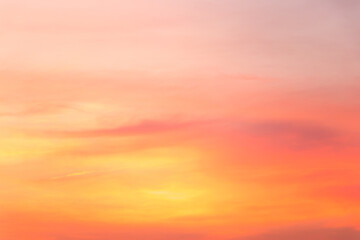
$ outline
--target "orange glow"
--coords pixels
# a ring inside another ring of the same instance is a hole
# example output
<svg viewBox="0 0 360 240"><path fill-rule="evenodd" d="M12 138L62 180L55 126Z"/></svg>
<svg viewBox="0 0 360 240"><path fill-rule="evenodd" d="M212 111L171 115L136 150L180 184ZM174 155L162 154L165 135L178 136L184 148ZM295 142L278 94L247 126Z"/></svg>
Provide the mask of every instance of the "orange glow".
<svg viewBox="0 0 360 240"><path fill-rule="evenodd" d="M359 29L360 3L337 1L218 0L171 0L97 1L71 0L40 1L1 0L0 5L0 150L0 240L272 240L360 240L360 166Z"/></svg>

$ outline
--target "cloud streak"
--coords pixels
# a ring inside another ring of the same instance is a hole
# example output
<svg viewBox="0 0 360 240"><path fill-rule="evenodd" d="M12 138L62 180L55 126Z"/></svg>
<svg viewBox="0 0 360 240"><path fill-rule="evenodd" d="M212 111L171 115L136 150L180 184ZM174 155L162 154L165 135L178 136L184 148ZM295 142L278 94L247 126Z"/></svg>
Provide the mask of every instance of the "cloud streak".
<svg viewBox="0 0 360 240"><path fill-rule="evenodd" d="M146 135L162 133L183 130L194 127L203 125L209 122L195 121L188 122L174 121L143 121L139 123L132 125L122 126L114 128L109 128L89 130L77 131L45 131L36 134L51 137L79 138L109 137L133 136L140 135Z"/></svg>
<svg viewBox="0 0 360 240"><path fill-rule="evenodd" d="M356 240L360 238L360 232L355 229L350 227L348 228L317 228L313 228L295 229L286 229L272 232L258 235L256 236L252 236L233 239L234 240L293 240L302 240L306 239L321 240L341 240L345 239L350 240Z"/></svg>

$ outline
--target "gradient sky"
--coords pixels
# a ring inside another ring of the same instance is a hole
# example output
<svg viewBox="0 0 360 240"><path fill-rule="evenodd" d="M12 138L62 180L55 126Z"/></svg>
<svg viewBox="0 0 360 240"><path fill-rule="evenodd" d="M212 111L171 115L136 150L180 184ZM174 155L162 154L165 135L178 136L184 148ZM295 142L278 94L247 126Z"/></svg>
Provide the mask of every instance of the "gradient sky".
<svg viewBox="0 0 360 240"><path fill-rule="evenodd" d="M360 240L360 1L354 0L115 0L29 0L0 0L0 239L5 240L313 240Z"/></svg>

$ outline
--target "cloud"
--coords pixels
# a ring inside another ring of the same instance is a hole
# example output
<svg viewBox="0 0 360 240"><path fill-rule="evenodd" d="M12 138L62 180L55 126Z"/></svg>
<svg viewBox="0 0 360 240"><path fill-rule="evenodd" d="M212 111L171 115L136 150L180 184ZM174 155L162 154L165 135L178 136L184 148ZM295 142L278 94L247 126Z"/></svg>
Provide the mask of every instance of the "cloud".
<svg viewBox="0 0 360 240"><path fill-rule="evenodd" d="M123 233L99 234L98 236L80 237L63 236L59 237L55 237L56 240L115 240L122 239L141 240L145 239L154 240L200 240L204 239L202 235L197 234L181 233L166 233L164 230L164 233L149 233L140 231L136 232L135 231L132 233Z"/></svg>
<svg viewBox="0 0 360 240"><path fill-rule="evenodd" d="M314 150L318 149L337 150L356 146L358 136L341 129L310 121L282 120L269 120L255 119L257 120L245 121L240 120L236 121L220 121L216 124L212 124L208 136L213 134L211 139L217 139L218 144L223 145L237 149L241 146L246 146L257 149L261 147L274 150L279 149L286 149L292 151Z"/></svg>
<svg viewBox="0 0 360 240"><path fill-rule="evenodd" d="M37 104L39 105L35 105L29 106L19 110L7 111L0 112L0 117L24 117L36 115L41 115L52 114L67 110L72 110L81 111L75 107L71 106L67 104Z"/></svg>
<svg viewBox="0 0 360 240"><path fill-rule="evenodd" d="M353 9L360 6L359 1L355 0L345 0L347 1L339 0L327 0L322 2L325 2L323 3L329 4L329 3L334 5L342 9L349 10L355 10Z"/></svg>
<svg viewBox="0 0 360 240"><path fill-rule="evenodd" d="M174 131L188 128L201 125L207 123L200 121L191 121L187 122L181 121L143 121L136 124L117 127L115 128L105 128L88 130L74 131L46 131L38 133L40 135L44 135L48 137L68 137L81 138L104 137L115 137L122 136L141 135L159 133L163 132Z"/></svg>
<svg viewBox="0 0 360 240"><path fill-rule="evenodd" d="M320 147L337 147L341 145L341 133L335 129L309 122L283 121L273 121L264 121L260 122L250 123L246 131L250 134L255 136L262 137L269 139L273 142L279 144L285 145L293 149L300 149L298 150Z"/></svg>
<svg viewBox="0 0 360 240"><path fill-rule="evenodd" d="M52 180L60 180L77 177L87 176L94 173L94 171L82 171L80 172L75 172L60 176L57 176L50 179Z"/></svg>
<svg viewBox="0 0 360 240"><path fill-rule="evenodd" d="M320 189L317 189L314 193L315 196L319 196L328 200L328 199L332 199L338 201L342 203L348 202L352 202L356 203L360 201L360 185L355 184L353 185L333 186ZM355 182L356 180L356 176L353 181Z"/></svg>
<svg viewBox="0 0 360 240"><path fill-rule="evenodd" d="M104 222L82 221L66 218L68 221L62 221L58 214L50 213L45 213L41 211L35 212L26 212L3 211L4 213L0 215L0 221L2 224L0 231L0 236L4 236L6 240L30 239L45 240L129 240L142 240L146 239L151 240L208 240L201 231L191 230L172 226L168 224L155 224L157 223L139 224L105 223ZM100 205L94 206L99 207Z"/></svg>
<svg viewBox="0 0 360 240"><path fill-rule="evenodd" d="M293 229L285 229L262 234L253 236L236 238L232 240L303 240L307 239L316 240L356 240L360 239L360 231L350 227L346 228L317 228L313 228Z"/></svg>

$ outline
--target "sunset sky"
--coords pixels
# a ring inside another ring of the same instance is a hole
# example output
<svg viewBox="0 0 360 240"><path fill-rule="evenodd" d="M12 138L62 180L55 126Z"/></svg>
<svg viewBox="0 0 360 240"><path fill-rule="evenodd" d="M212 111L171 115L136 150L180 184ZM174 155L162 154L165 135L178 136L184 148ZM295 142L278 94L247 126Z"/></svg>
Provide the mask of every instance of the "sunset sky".
<svg viewBox="0 0 360 240"><path fill-rule="evenodd" d="M356 240L360 238L360 1L353 0L51 0L0 0L0 240Z"/></svg>

